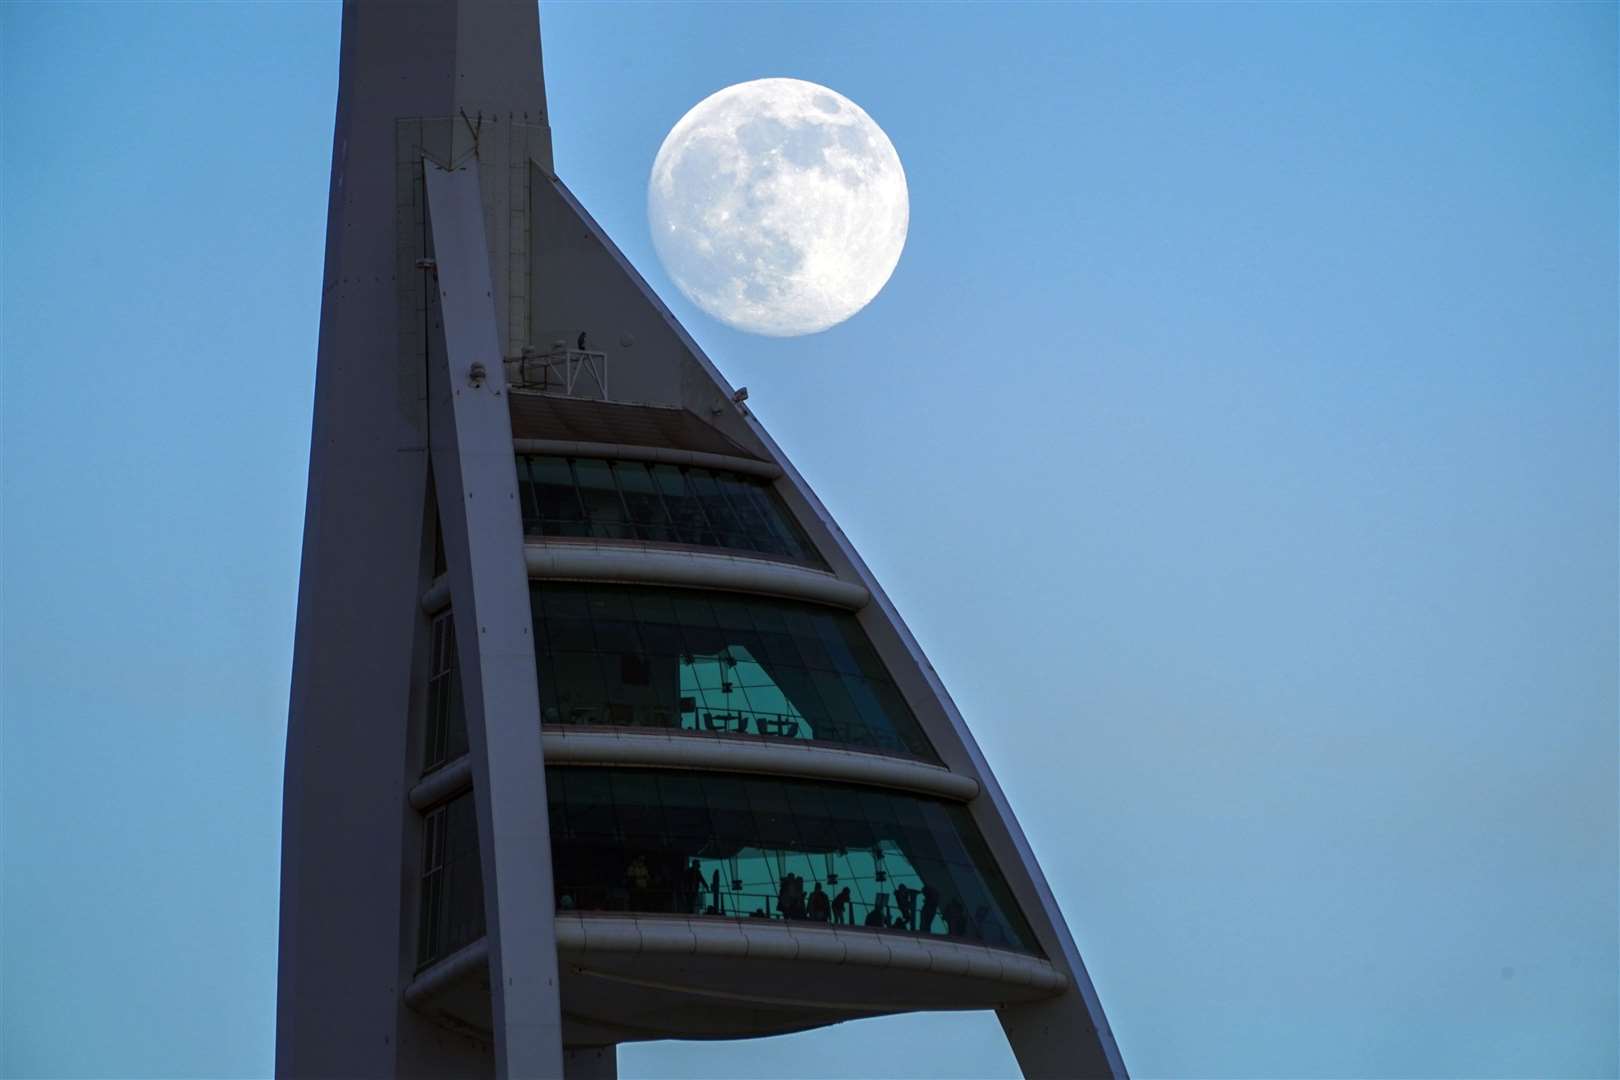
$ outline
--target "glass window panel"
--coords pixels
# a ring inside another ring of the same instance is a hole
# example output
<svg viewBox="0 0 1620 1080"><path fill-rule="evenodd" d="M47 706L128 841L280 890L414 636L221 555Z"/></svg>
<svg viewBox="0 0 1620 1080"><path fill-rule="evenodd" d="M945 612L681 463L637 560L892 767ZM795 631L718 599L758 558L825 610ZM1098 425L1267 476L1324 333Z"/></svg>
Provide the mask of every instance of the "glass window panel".
<svg viewBox="0 0 1620 1080"><path fill-rule="evenodd" d="M759 508L784 551L791 557L811 562L820 562L803 532L792 518L782 500L767 485L751 485L749 494Z"/></svg>
<svg viewBox="0 0 1620 1080"><path fill-rule="evenodd" d="M612 474L622 496L625 507L639 539L654 542L667 542L677 539L669 514L646 463L617 461L611 464Z"/></svg>
<svg viewBox="0 0 1620 1080"><path fill-rule="evenodd" d="M928 933L1034 952L1036 945L964 808L916 796L821 782L649 770L554 767L547 770L559 907L844 923L886 932ZM435 857L455 865L455 844L448 839L424 861L423 906L442 912L457 901L449 891L431 892L450 881L435 870ZM437 947L466 931L445 914ZM941 856L944 851L967 853L966 862Z"/></svg>
<svg viewBox="0 0 1620 1080"><path fill-rule="evenodd" d="M674 603L669 592L649 589L636 591L630 594L635 619L642 624L650 623L673 624L677 622Z"/></svg>
<svg viewBox="0 0 1620 1080"><path fill-rule="evenodd" d="M596 649L605 652L641 652L641 643L636 624L632 621L611 619L597 619L594 623Z"/></svg>
<svg viewBox="0 0 1620 1080"><path fill-rule="evenodd" d="M541 673L545 723L644 724L710 734L821 741L937 760L905 702L888 682L863 673L852 642L869 649L854 617L810 604L695 590L569 583L535 583L531 591L537 618L537 671ZM845 651L838 660L824 647L829 640Z"/></svg>
<svg viewBox="0 0 1620 1080"><path fill-rule="evenodd" d="M530 458L521 455L516 458L516 477L525 534L542 534L539 506L529 474Z"/></svg>
<svg viewBox="0 0 1620 1080"><path fill-rule="evenodd" d="M681 542L706 546L716 546L718 542L714 531L696 494L689 489L685 472L677 466L657 463L649 471L671 517L676 536Z"/></svg>
<svg viewBox="0 0 1620 1080"><path fill-rule="evenodd" d="M537 605L548 618L590 618L589 590L569 583L555 583L543 584L536 582L530 585L531 605Z"/></svg>
<svg viewBox="0 0 1620 1080"><path fill-rule="evenodd" d="M785 550L756 503L749 497L748 484L739 477L732 474L720 473L715 476L716 487L727 503L739 525L739 531L745 535L750 546L759 551L775 554L785 554Z"/></svg>
<svg viewBox="0 0 1620 1080"><path fill-rule="evenodd" d="M743 527L720 488L715 477L708 469L690 468L686 470L687 487L696 497L721 546L752 550Z"/></svg>
<svg viewBox="0 0 1620 1080"><path fill-rule="evenodd" d="M530 458L528 472L539 520L540 532L545 535L572 536L589 535L584 512L568 462L562 458L537 456Z"/></svg>
<svg viewBox="0 0 1620 1080"><path fill-rule="evenodd" d="M630 525L608 462L594 459L575 459L571 462L580 500L590 525L590 535L600 538L617 539L634 538L634 532Z"/></svg>
<svg viewBox="0 0 1620 1080"><path fill-rule="evenodd" d="M525 532L560 537L590 537L728 548L825 567L769 482L756 476L660 463L518 454L516 472Z"/></svg>
<svg viewBox="0 0 1620 1080"><path fill-rule="evenodd" d="M617 589L592 589L588 594L588 606L591 618L596 621L609 620L634 621L634 605L630 594Z"/></svg>
<svg viewBox="0 0 1620 1080"><path fill-rule="evenodd" d="M578 652L593 651L596 647L593 625L588 619L566 618L550 618L545 621L545 633L548 649L552 651Z"/></svg>

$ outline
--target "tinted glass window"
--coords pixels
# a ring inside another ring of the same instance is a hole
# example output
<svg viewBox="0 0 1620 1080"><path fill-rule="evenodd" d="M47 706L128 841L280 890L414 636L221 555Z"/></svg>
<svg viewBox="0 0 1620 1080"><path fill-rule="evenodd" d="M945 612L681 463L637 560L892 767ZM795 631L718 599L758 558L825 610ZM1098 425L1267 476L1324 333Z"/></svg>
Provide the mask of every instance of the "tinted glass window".
<svg viewBox="0 0 1620 1080"><path fill-rule="evenodd" d="M546 770L558 911L612 911L800 921L938 936L1031 952L1039 949L964 807L910 795L810 781L640 770L566 767ZM482 917L481 897L463 890L447 906L447 924L466 927ZM476 865L458 864L476 880ZM453 874L442 888L454 888Z"/></svg>
<svg viewBox="0 0 1620 1080"><path fill-rule="evenodd" d="M651 463L520 454L517 469L525 532L530 535L616 539L722 548L824 566L766 479L711 469Z"/></svg>
<svg viewBox="0 0 1620 1080"><path fill-rule="evenodd" d="M678 729L698 733L828 742L936 760L917 723L853 616L813 604L723 593L559 582L532 582L531 589L543 723L631 725Z"/></svg>
<svg viewBox="0 0 1620 1080"><path fill-rule="evenodd" d="M425 824L424 853L420 901L419 960L424 965L484 936L485 925L475 806L470 794L460 797L428 813Z"/></svg>
<svg viewBox="0 0 1620 1080"><path fill-rule="evenodd" d="M467 749L467 734L454 631L454 622L450 612L445 611L433 621L427 699L426 744L424 750L424 771L430 770L465 753Z"/></svg>

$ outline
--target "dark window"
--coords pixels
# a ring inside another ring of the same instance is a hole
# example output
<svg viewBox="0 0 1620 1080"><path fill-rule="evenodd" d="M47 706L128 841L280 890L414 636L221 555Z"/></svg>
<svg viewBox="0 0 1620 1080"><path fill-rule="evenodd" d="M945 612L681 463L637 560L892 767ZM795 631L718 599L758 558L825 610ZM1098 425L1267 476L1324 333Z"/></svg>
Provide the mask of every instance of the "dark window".
<svg viewBox="0 0 1620 1080"><path fill-rule="evenodd" d="M613 478L613 471L607 461L588 459L577 459L572 461L573 474L585 515L590 524L590 536L605 539L634 539L634 532Z"/></svg>
<svg viewBox="0 0 1620 1080"><path fill-rule="evenodd" d="M426 965L484 936L485 924L475 805L469 792L428 813L425 822L418 957L420 965Z"/></svg>
<svg viewBox="0 0 1620 1080"><path fill-rule="evenodd" d="M716 547L824 567L823 563L768 481L759 477L703 468L629 461L519 454L517 470L525 532L529 535L637 540L652 543Z"/></svg>
<svg viewBox="0 0 1620 1080"><path fill-rule="evenodd" d="M531 590L543 723L633 725L688 731L834 743L938 760L853 616L809 603L694 590L533 581Z"/></svg>
<svg viewBox="0 0 1620 1080"><path fill-rule="evenodd" d="M561 458L533 456L517 458L520 487L532 488L530 497L524 500L535 507L536 515L533 519L525 517L525 531L546 535L581 537L589 535L589 528L568 461Z"/></svg>
<svg viewBox="0 0 1620 1080"><path fill-rule="evenodd" d="M646 463L620 461L612 463L612 473L621 495L638 539L658 543L674 542L678 539L667 509Z"/></svg>
<svg viewBox="0 0 1620 1080"><path fill-rule="evenodd" d="M649 770L567 767L546 769L556 902L560 911L607 911L807 921L947 937L1035 953L1040 951L968 812L961 805L900 793L813 781ZM421 964L429 963L482 936L484 920L474 804L468 793L429 813L422 880Z"/></svg>
<svg viewBox="0 0 1620 1080"><path fill-rule="evenodd" d="M559 910L599 910L804 920L931 934L1033 952L1038 947L964 807L918 796L811 781L566 766L547 770L555 885ZM827 906L814 898L818 886Z"/></svg>
<svg viewBox="0 0 1620 1080"><path fill-rule="evenodd" d="M427 719L423 769L428 771L464 754L467 749L467 731L452 613L446 610L433 620L427 695Z"/></svg>

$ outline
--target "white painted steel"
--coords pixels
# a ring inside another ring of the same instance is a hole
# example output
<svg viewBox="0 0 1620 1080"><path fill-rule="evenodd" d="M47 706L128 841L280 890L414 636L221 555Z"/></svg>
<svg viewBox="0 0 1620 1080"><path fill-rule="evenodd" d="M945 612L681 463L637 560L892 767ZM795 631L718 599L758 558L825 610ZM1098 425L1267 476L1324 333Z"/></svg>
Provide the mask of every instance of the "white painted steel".
<svg viewBox="0 0 1620 1080"><path fill-rule="evenodd" d="M426 654L427 623L411 613L432 572L427 510L429 444L421 304L427 275L412 269L422 236L419 167L424 117L443 118L435 130L450 149L451 117L482 116L485 148L521 125L530 134L521 163L526 186L531 154L550 169L536 7L471 0L420 0L407 4L345 2L336 91L306 507L285 757L274 1069L282 1077L478 1076L489 1072L489 1052L406 1006L401 993L415 969L415 879L421 868L421 820L405 801L417 773L413 719L421 704L413 689Z"/></svg>
<svg viewBox="0 0 1620 1080"><path fill-rule="evenodd" d="M626 954L650 957L723 957L742 963L798 962L965 977L1017 987L1041 995L1061 995L1069 986L1069 979L1051 963L1039 956L939 937L780 921L661 915L560 912L555 917L557 950L576 963L588 963L592 954ZM482 938L422 971L406 990L407 1000L419 1007L481 966L488 953ZM842 1010L892 1012L893 1002L860 1001L858 976L853 970L851 983L827 989Z"/></svg>
<svg viewBox="0 0 1620 1080"><path fill-rule="evenodd" d="M514 438L515 452L571 457L596 458L664 463L721 470L773 479L782 476L782 470L775 464L754 459L707 452L612 443L526 438Z"/></svg>
<svg viewBox="0 0 1620 1080"><path fill-rule="evenodd" d="M790 563L714 553L624 546L532 543L525 545L525 558L530 577L682 586L754 593L806 600L854 611L866 606L871 596L863 586L842 580L829 573Z"/></svg>
<svg viewBox="0 0 1620 1080"><path fill-rule="evenodd" d="M427 162L425 170L445 350L430 356L432 455L456 630L483 873L497 1076L501 1078L562 1076L561 1002L552 924L553 889L543 751L537 723L539 702L509 416L478 168L475 157L451 172ZM483 379L474 378L474 365L483 365Z"/></svg>
<svg viewBox="0 0 1620 1080"><path fill-rule="evenodd" d="M764 774L862 784L906 791L967 803L979 794L978 782L923 761L786 740L760 741L689 734L575 729L548 729L543 733L548 762L584 765L616 765Z"/></svg>
<svg viewBox="0 0 1620 1080"><path fill-rule="evenodd" d="M469 789L472 785L471 765L468 756L464 755L447 763L425 776L410 789L409 796L410 806L419 811L425 811Z"/></svg>
<svg viewBox="0 0 1620 1080"><path fill-rule="evenodd" d="M746 934L744 953L749 960L800 961L954 974L1004 982L1056 994L1068 988L1068 979L1048 961L1032 955L934 937L772 920L723 920L710 917L594 915L558 913L556 920L558 949L564 952L622 952L681 955L738 955L738 927ZM856 1009L867 1007L856 998L841 1000L839 1005ZM870 1007L881 1012L884 1005L870 1002ZM853 988L840 988L840 994L851 993Z"/></svg>
<svg viewBox="0 0 1620 1080"><path fill-rule="evenodd" d="M899 790L960 802L970 802L981 790L974 779L916 760L784 740L764 741L689 733L667 733L620 729L548 727L541 730L546 763L556 764L667 768L782 776L861 784ZM467 790L473 779L465 756L424 777L409 793L412 806L423 811Z"/></svg>
<svg viewBox="0 0 1620 1080"><path fill-rule="evenodd" d="M858 612L871 598L866 589L827 572L785 562L715 553L654 548L628 543L565 541L556 543L528 542L524 547L525 564L530 578L591 581L704 588L804 600ZM430 615L444 609L450 600L443 575L421 597L422 610Z"/></svg>

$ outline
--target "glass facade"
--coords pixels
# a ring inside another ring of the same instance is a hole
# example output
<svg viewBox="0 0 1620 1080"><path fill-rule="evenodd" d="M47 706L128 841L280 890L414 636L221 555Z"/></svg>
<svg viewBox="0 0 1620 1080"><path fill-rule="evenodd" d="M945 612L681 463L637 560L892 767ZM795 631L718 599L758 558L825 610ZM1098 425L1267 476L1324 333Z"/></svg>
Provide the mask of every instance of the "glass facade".
<svg viewBox="0 0 1620 1080"><path fill-rule="evenodd" d="M423 772L429 771L466 753L468 747L467 732L457 659L453 618L450 611L444 611L433 620L427 700L427 720Z"/></svg>
<svg viewBox="0 0 1620 1080"><path fill-rule="evenodd" d="M769 483L762 478L717 470L671 464L519 454L516 465L526 535L629 540L727 549L818 566L824 565Z"/></svg>
<svg viewBox="0 0 1620 1080"><path fill-rule="evenodd" d="M484 936L485 924L475 805L469 793L428 812L425 827L418 956L424 965Z"/></svg>
<svg viewBox="0 0 1620 1080"><path fill-rule="evenodd" d="M533 581L531 591L543 723L636 726L832 743L936 760L915 719L854 617L819 605L738 594L681 589Z"/></svg>
<svg viewBox="0 0 1620 1080"><path fill-rule="evenodd" d="M823 782L661 770L565 767L546 771L557 907L561 911L635 912L803 921L943 937L1030 952L1040 951L968 814L961 806L913 795ZM482 918L481 897L452 884L440 887L450 903L473 904ZM448 925L470 925L471 917L442 916ZM477 875L477 865L461 862L454 873ZM444 954L423 952L424 963Z"/></svg>

